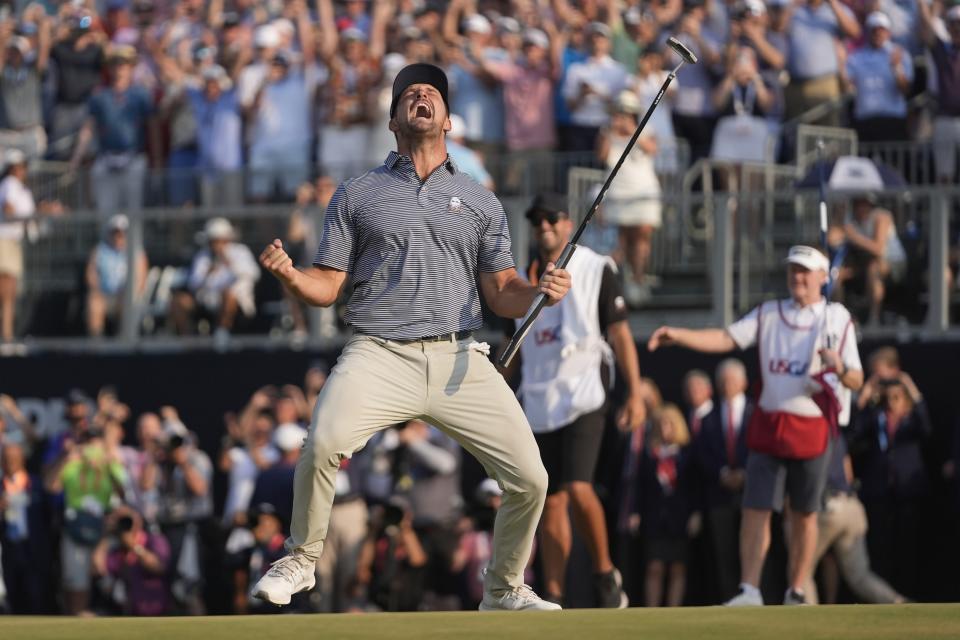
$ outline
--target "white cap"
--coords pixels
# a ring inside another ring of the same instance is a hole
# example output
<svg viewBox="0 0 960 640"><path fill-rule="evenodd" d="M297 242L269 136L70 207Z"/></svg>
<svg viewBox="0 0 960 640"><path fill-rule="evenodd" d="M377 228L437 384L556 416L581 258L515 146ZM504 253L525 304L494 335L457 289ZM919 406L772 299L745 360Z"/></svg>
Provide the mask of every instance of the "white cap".
<svg viewBox="0 0 960 640"><path fill-rule="evenodd" d="M257 48L274 48L280 45L280 39L275 27L272 25L264 25L256 29L254 36L254 43Z"/></svg>
<svg viewBox="0 0 960 640"><path fill-rule="evenodd" d="M623 15L623 20L626 24L639 25L643 19L643 14L639 7L635 6L631 6Z"/></svg>
<svg viewBox="0 0 960 640"><path fill-rule="evenodd" d="M502 16L497 19L497 23L498 31L501 33L507 32L508 33L519 34L522 30L520 23L515 18L508 16Z"/></svg>
<svg viewBox="0 0 960 640"><path fill-rule="evenodd" d="M496 480L490 478L486 478L478 485L475 491L475 495L478 501L482 502L487 498L493 496L502 496L503 492Z"/></svg>
<svg viewBox="0 0 960 640"><path fill-rule="evenodd" d="M220 240L224 239L231 240L234 236L234 230L231 224L226 218L220 217L216 217L207 221L204 231L204 236L207 241L214 240Z"/></svg>
<svg viewBox="0 0 960 640"><path fill-rule="evenodd" d="M469 33L490 34L492 30L491 24L487 18L480 14L472 14L465 19L464 26L464 30Z"/></svg>
<svg viewBox="0 0 960 640"><path fill-rule="evenodd" d="M523 37L523 44L530 44L545 49L549 49L549 39L546 33L540 29L531 28L524 30Z"/></svg>
<svg viewBox="0 0 960 640"><path fill-rule="evenodd" d="M382 59L382 63L381 63L384 74L388 79L392 80L407 64L405 56L399 53L393 52L385 55Z"/></svg>
<svg viewBox="0 0 960 640"><path fill-rule="evenodd" d="M885 13L878 11L874 11L867 16L865 23L866 29L871 30L877 28L883 28L889 31L892 25L890 18Z"/></svg>
<svg viewBox="0 0 960 640"><path fill-rule="evenodd" d="M340 34L341 39L345 41L354 41L367 42L367 35L360 29L354 26L350 26L343 30Z"/></svg>
<svg viewBox="0 0 960 640"><path fill-rule="evenodd" d="M766 5L760 0L745 0L744 6L747 12L755 16L761 16L766 14Z"/></svg>
<svg viewBox="0 0 960 640"><path fill-rule="evenodd" d="M307 435L307 431L302 427L294 423L284 423L277 427L274 434L274 443L281 451L286 452L292 451L298 449L302 446Z"/></svg>
<svg viewBox="0 0 960 640"><path fill-rule="evenodd" d="M464 139L466 135L466 124L462 117L456 114L451 114L449 118L451 122L451 128L447 135L450 139L459 140Z"/></svg>
<svg viewBox="0 0 960 640"><path fill-rule="evenodd" d="M795 245L790 248L785 262L800 265L812 271L821 270L828 273L830 267L829 260L822 252L815 248L803 245Z"/></svg>
<svg viewBox="0 0 960 640"><path fill-rule="evenodd" d="M163 432L163 438L168 439L176 436L186 439L189 435L189 431L182 421L176 420L164 420L162 424Z"/></svg>
<svg viewBox="0 0 960 640"><path fill-rule="evenodd" d="M127 230L129 226L129 220L127 216L123 214L115 214L108 220L107 227L110 230Z"/></svg>
<svg viewBox="0 0 960 640"><path fill-rule="evenodd" d="M15 49L19 51L21 55L25 55L30 52L31 48L30 42L26 37L20 36L15 36L10 38L6 47Z"/></svg>
<svg viewBox="0 0 960 640"><path fill-rule="evenodd" d="M5 151L3 158L5 167L8 167L16 165L25 164L27 160L27 157L25 153L19 149L15 148L10 148Z"/></svg>
<svg viewBox="0 0 960 640"><path fill-rule="evenodd" d="M596 35L600 35L608 39L612 37L612 33L611 30L607 24L600 22L592 22L589 26L589 34L592 36Z"/></svg>
<svg viewBox="0 0 960 640"><path fill-rule="evenodd" d="M955 5L946 12L945 17L945 22L960 21L960 5Z"/></svg>
<svg viewBox="0 0 960 640"><path fill-rule="evenodd" d="M639 98L635 92L626 90L619 93L614 102L614 112L619 113L639 114L641 109L641 104Z"/></svg>
<svg viewBox="0 0 960 640"><path fill-rule="evenodd" d="M232 81L227 72L222 66L215 64L203 68L201 75L204 81L216 81L220 86L221 90L226 91L232 87Z"/></svg>
<svg viewBox="0 0 960 640"><path fill-rule="evenodd" d="M295 32L295 28L293 22L285 18L279 18L272 21L270 24L278 35L294 36Z"/></svg>

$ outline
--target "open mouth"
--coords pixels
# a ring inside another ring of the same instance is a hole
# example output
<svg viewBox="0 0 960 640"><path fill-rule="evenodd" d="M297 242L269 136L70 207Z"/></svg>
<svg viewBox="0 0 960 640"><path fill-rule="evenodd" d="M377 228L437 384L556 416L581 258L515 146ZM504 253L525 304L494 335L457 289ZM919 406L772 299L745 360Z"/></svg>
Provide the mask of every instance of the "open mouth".
<svg viewBox="0 0 960 640"><path fill-rule="evenodd" d="M432 108L430 104L424 101L419 101L413 104L414 110L414 118L423 118L430 119L432 116Z"/></svg>

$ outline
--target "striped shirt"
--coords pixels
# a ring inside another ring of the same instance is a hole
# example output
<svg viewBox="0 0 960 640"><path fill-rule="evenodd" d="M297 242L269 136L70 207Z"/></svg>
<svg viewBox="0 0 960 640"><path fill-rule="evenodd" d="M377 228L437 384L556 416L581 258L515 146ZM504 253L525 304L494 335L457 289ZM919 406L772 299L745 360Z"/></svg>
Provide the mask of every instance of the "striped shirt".
<svg viewBox="0 0 960 640"><path fill-rule="evenodd" d="M499 199L457 168L450 158L421 182L411 159L391 151L382 166L341 184L332 198L325 215L323 236L312 264L347 272L352 289L345 320L361 333L388 339L403 340L481 328L482 320L477 280L478 272L495 272L515 267L506 216Z"/></svg>

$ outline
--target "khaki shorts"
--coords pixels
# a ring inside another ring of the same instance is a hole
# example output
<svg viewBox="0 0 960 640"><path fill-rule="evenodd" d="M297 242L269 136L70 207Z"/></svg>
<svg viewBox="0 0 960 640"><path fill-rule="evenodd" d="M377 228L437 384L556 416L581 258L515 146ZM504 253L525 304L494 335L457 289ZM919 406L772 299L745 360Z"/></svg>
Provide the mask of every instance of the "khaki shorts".
<svg viewBox="0 0 960 640"><path fill-rule="evenodd" d="M0 275L5 275L12 276L19 281L23 274L23 254L20 240L6 239L0 239Z"/></svg>
<svg viewBox="0 0 960 640"><path fill-rule="evenodd" d="M91 578L92 558L94 547L82 545L73 541L65 531L61 540L61 558L62 584L63 588L69 591L87 591L90 587Z"/></svg>

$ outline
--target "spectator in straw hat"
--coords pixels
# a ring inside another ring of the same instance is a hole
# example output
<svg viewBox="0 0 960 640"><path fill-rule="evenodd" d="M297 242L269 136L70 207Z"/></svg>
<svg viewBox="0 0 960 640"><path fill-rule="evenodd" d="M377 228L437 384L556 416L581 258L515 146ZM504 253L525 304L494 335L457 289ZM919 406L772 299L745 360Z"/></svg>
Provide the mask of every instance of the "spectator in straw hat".
<svg viewBox="0 0 960 640"><path fill-rule="evenodd" d="M238 312L247 317L252 317L256 311L254 299L254 285L261 275L253 254L247 246L237 241L235 232L228 219L218 217L209 219L201 236L207 245L196 254L191 267L186 289L175 294L171 306L171 317L178 334L193 333L192 319L198 315L216 323L215 338L221 342L227 339L234 325Z"/></svg>

